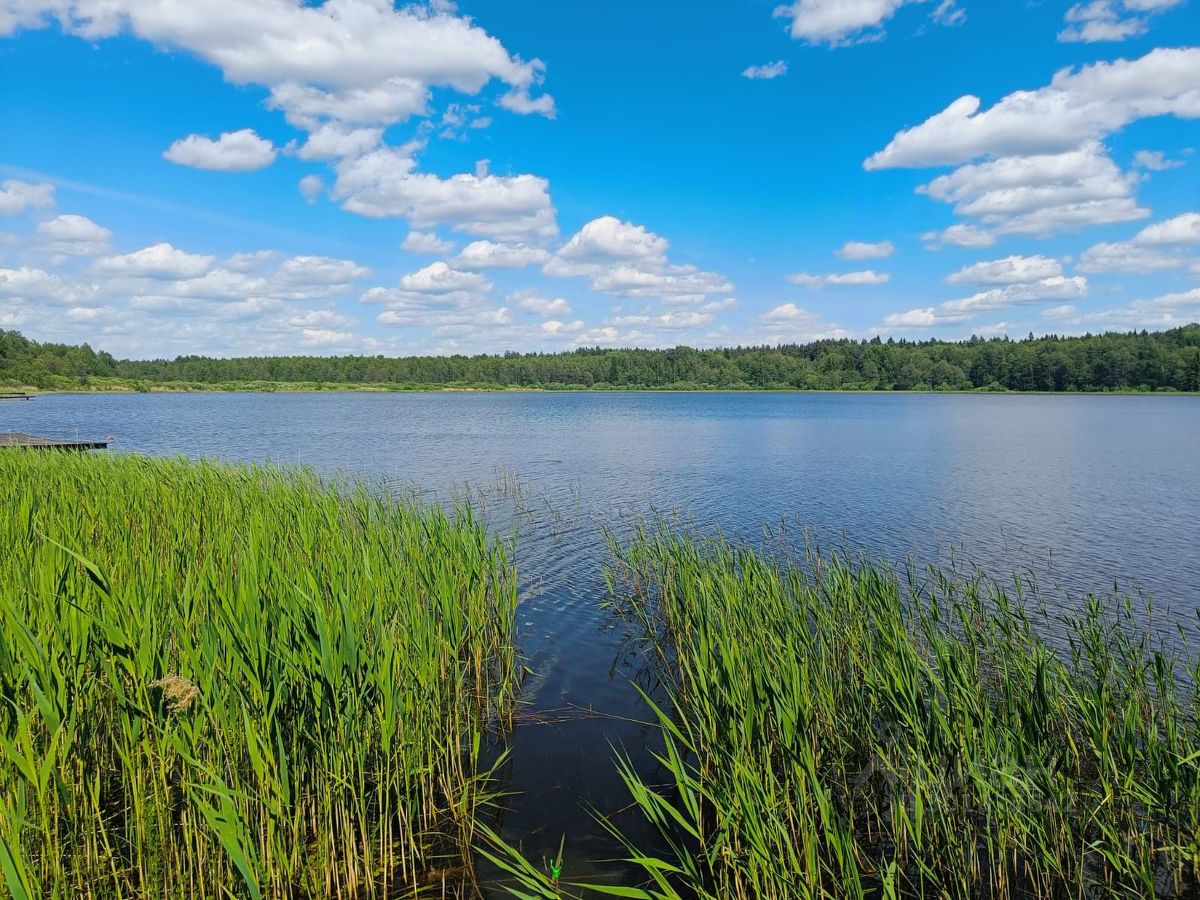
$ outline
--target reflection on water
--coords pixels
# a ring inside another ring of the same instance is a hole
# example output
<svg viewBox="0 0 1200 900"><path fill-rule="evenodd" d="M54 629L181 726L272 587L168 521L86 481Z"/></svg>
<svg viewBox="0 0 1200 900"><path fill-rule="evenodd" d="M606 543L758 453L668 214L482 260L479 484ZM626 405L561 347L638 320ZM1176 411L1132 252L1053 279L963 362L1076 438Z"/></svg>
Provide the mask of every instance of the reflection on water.
<svg viewBox="0 0 1200 900"><path fill-rule="evenodd" d="M469 496L495 534L511 540L524 585L519 627L528 666L527 711L514 737L503 832L535 857L554 854L566 834L566 877L621 876L612 865L587 862L621 853L590 817L623 809L628 800L611 763L611 745L644 752L650 729L630 684L639 662L596 602L603 594L604 526L620 531L646 512L678 516L697 528L758 541L764 527L784 522L827 547L936 562L957 549L995 575L1029 568L1050 599L1066 604L1090 591L1109 592L1115 583L1190 615L1200 608L1200 397L772 394L301 394L61 395L0 407L0 428L57 436L115 436L118 449L308 464L325 473L344 471L442 503Z"/></svg>

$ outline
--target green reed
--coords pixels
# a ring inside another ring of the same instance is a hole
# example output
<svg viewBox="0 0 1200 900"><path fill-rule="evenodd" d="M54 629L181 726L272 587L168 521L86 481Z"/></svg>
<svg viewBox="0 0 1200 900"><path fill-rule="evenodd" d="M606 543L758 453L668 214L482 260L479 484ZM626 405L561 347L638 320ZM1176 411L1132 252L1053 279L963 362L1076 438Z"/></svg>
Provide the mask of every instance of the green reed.
<svg viewBox="0 0 1200 900"><path fill-rule="evenodd" d="M0 451L0 877L16 897L247 896L407 896L427 889L440 894L468 872L477 811L492 798L489 737L509 722L516 688L514 571L467 510L452 513L400 503L355 484L326 485L308 471L143 458Z"/></svg>
<svg viewBox="0 0 1200 900"><path fill-rule="evenodd" d="M670 703L654 705L666 746L659 758L670 788L647 783L624 757L618 763L638 810L657 827L667 851L648 856L630 850L646 875L644 888L601 891L629 897L775 898L1196 896L1200 886L1200 736L1197 726L1199 671L1143 634L1138 611L1127 601L1105 604L1090 598L1079 614L1057 619L1062 645L1051 648L1019 580L1006 590L979 577L951 577L934 570L902 579L885 567L812 554L793 562L717 539L696 540L663 530L641 530L616 552L609 583L616 607L631 618L652 649Z"/></svg>

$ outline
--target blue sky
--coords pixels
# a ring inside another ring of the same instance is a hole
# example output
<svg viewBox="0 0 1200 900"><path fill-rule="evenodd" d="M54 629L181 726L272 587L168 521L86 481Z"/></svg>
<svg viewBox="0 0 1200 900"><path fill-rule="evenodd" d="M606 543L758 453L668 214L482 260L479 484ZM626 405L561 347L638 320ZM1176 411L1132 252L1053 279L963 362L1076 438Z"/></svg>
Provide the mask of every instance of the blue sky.
<svg viewBox="0 0 1200 900"><path fill-rule="evenodd" d="M0 0L0 325L42 340L87 341L122 355L289 353L435 353L570 349L576 346L702 346L803 341L832 336L913 338L1165 328L1200 319L1200 15L1195 0L1093 0L1087 3L878 0L579 2L473 0L407 5L378 0L194 0Z"/></svg>

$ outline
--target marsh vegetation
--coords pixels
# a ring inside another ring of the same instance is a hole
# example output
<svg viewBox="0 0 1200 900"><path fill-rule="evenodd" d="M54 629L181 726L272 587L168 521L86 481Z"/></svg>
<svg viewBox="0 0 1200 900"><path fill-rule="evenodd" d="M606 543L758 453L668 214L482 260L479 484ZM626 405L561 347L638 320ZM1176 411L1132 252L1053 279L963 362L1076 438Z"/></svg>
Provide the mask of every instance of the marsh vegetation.
<svg viewBox="0 0 1200 900"><path fill-rule="evenodd" d="M694 539L670 530L642 529L628 542L615 542L610 585L615 608L634 622L654 656L666 699L647 703L659 720L665 744L660 760L668 789L639 776L626 759L618 761L634 802L661 835L665 852L633 853L647 886L621 896L653 898L1016 897L1196 896L1200 874L1200 733L1197 728L1199 670L1168 648L1188 644L1188 631L1153 637L1140 610L1127 600L1108 604L1092 598L1075 614L1062 615L1053 628L1019 579L1007 585L930 569L901 576L879 565L812 553L793 560L715 539ZM1061 647L1042 639L1047 631L1063 635Z"/></svg>
<svg viewBox="0 0 1200 900"><path fill-rule="evenodd" d="M0 458L0 873L16 897L408 895L423 890L450 891L471 877L470 846L478 813L494 793L492 742L512 715L517 683L514 637L517 594L513 568L469 513L414 506L352 484L327 485L310 472L125 456L83 456L7 451Z"/></svg>
<svg viewBox="0 0 1200 900"><path fill-rule="evenodd" d="M546 727L519 713L518 577L509 555L464 502L424 507L352 481L325 482L307 470L113 455L85 456L5 451L0 467L0 876L13 896L458 896L702 898L1011 898L1195 896L1200 887L1200 670L1192 653L1198 625L1121 598L1046 609L1032 581L994 582L973 569L896 571L872 560L796 549L788 539L753 546L701 535L677 522L636 526L609 536L606 615L624 628L640 662L627 693L654 727L647 747L614 746L608 760L627 790L617 819L580 807L577 832L554 833L552 851L528 854L503 823L506 749L513 719ZM622 882L579 876L578 836L607 828L630 862ZM502 472L495 495L520 512L534 508L518 478Z"/></svg>

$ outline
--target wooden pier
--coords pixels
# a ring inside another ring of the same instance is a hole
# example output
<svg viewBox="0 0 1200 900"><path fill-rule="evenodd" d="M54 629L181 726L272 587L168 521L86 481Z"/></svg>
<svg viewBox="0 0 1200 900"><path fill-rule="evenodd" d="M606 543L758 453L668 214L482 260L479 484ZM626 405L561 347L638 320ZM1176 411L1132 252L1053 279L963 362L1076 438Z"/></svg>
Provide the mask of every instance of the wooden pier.
<svg viewBox="0 0 1200 900"><path fill-rule="evenodd" d="M30 395L24 392L4 391L0 391L0 401L9 400L30 400L33 398Z"/></svg>
<svg viewBox="0 0 1200 900"><path fill-rule="evenodd" d="M109 440L69 440L45 438L18 432L0 432L0 449L7 448L43 449L76 451L108 449Z"/></svg>

